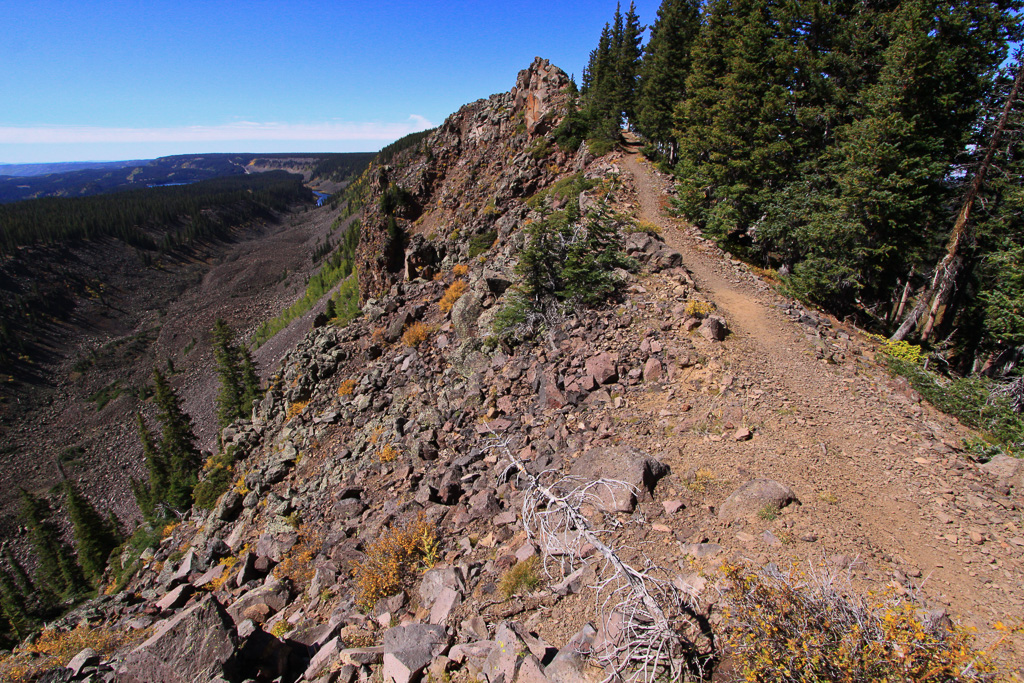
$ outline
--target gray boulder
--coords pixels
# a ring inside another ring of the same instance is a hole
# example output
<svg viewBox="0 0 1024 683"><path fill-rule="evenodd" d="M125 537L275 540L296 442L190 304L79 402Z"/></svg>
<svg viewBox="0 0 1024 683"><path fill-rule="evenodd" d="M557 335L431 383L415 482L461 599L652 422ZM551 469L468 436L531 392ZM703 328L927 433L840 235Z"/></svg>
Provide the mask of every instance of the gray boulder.
<svg viewBox="0 0 1024 683"><path fill-rule="evenodd" d="M702 336L711 341L723 341L728 333L728 328L724 319L718 316L710 316L701 323L698 330Z"/></svg>
<svg viewBox="0 0 1024 683"><path fill-rule="evenodd" d="M466 339L475 335L477 322L483 312L483 296L475 291L467 291L456 301L451 310L451 318L454 329L461 339Z"/></svg>
<svg viewBox="0 0 1024 683"><path fill-rule="evenodd" d="M128 654L115 680L119 683L191 683L209 680L222 675L230 679L234 676L234 655L238 642L231 619L217 601L210 595L198 603L159 625L152 636Z"/></svg>
<svg viewBox="0 0 1024 683"><path fill-rule="evenodd" d="M800 503L795 494L788 486L776 481L765 479L755 479L745 483L733 492L722 504L719 511L719 518L724 521L730 521L738 519L754 517L767 507L772 507L777 511L793 502Z"/></svg>
<svg viewBox="0 0 1024 683"><path fill-rule="evenodd" d="M444 653L448 647L448 638L444 628L438 625L410 624L406 626L394 627L385 632L382 641L384 651L382 673L384 683L410 683L418 679L423 670L438 656Z"/></svg>
<svg viewBox="0 0 1024 683"><path fill-rule="evenodd" d="M593 491L599 498L598 508L608 512L632 512L639 499L649 498L658 480L669 473L669 467L639 450L626 446L615 446L603 448L595 448L586 452L573 462L570 474L592 481L600 479L613 480L607 484L597 487Z"/></svg>

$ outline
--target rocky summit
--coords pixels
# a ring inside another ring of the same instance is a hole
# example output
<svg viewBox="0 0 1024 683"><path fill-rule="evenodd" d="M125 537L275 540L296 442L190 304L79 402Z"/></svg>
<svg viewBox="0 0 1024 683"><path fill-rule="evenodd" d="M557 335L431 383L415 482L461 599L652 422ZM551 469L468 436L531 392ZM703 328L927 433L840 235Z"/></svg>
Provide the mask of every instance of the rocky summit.
<svg viewBox="0 0 1024 683"><path fill-rule="evenodd" d="M554 137L570 106L567 74L538 57L509 91L465 106L416 146L367 171L357 265L362 314L346 326L316 325L285 355L251 417L221 431L221 449L232 451L231 483L209 510L196 507L166 530L157 549L143 554L128 582L64 615L55 629L84 624L131 636L104 657L87 650L45 680L188 682L235 681L574 683L629 676L656 664L674 676L709 677L722 667L722 645L730 625L730 584L740 567L806 582L826 575L839 592L914 597L932 633L957 622L993 635L992 617L1019 614L1024 604L1022 584L1024 469L1013 458L978 466L959 451L968 430L892 380L875 358L879 343L850 325L805 308L774 291L759 275L665 213L671 184L630 147L602 156L561 150ZM571 204L582 212L601 206L614 217L628 267L614 270L618 297L545 315L536 335L514 341L493 332L501 311L522 287L520 260L532 226ZM1019 643L1007 638L995 655L1011 666L1024 660Z"/></svg>

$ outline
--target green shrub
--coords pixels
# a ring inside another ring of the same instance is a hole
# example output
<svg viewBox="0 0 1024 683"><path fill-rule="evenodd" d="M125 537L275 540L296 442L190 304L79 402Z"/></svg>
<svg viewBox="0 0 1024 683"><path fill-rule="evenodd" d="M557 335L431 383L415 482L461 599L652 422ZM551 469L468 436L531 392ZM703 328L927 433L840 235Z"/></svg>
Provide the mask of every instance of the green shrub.
<svg viewBox="0 0 1024 683"><path fill-rule="evenodd" d="M538 557L534 555L526 560L519 562L504 574L499 584L499 591L506 600L519 593L534 589L540 582L540 576L537 570L539 562Z"/></svg>
<svg viewBox="0 0 1024 683"><path fill-rule="evenodd" d="M588 148L591 154L596 157L600 157L609 153L614 149L616 144L614 141L601 137L597 138L592 138L587 141Z"/></svg>
<svg viewBox="0 0 1024 683"><path fill-rule="evenodd" d="M534 210L542 211L547 197L552 197L562 201L578 198L580 194L593 188L599 183L595 180L586 179L582 173L576 173L560 180L534 195L527 201L527 205Z"/></svg>
<svg viewBox="0 0 1024 683"><path fill-rule="evenodd" d="M914 362L888 355L886 361L891 372L906 378L914 389L939 410L956 417L966 425L983 432L999 445L1014 452L1024 449L1024 416L1014 411L1011 399L993 395L994 382L986 378L974 377L943 379Z"/></svg>
<svg viewBox="0 0 1024 683"><path fill-rule="evenodd" d="M471 237L469 244L469 250L468 254L469 258L474 258L488 251L494 244L497 239L497 232L493 230Z"/></svg>
<svg viewBox="0 0 1024 683"><path fill-rule="evenodd" d="M547 156L551 153L551 149L549 141L545 138L540 138L527 150L527 154L534 160L539 160Z"/></svg>
<svg viewBox="0 0 1024 683"><path fill-rule="evenodd" d="M106 404L118 397L124 391L120 386L120 381L115 381L104 387L90 396L89 400L95 403L97 411L102 410Z"/></svg>
<svg viewBox="0 0 1024 683"><path fill-rule="evenodd" d="M204 466L205 476L195 487L193 491L193 498L196 506L203 509L212 509L221 495L227 491L233 479L232 469L235 461L235 450L234 446L230 446L218 455L210 458Z"/></svg>

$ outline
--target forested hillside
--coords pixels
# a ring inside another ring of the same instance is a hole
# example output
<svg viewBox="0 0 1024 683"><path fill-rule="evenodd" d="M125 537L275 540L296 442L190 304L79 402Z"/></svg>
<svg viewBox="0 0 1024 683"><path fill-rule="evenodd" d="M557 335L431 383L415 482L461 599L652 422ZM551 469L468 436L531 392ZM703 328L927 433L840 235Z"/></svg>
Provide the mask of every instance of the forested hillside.
<svg viewBox="0 0 1024 683"><path fill-rule="evenodd" d="M48 321L65 320L75 306L77 298L102 296L103 283L72 276L67 264L78 261L75 250L81 244L116 240L139 249L142 264L152 263L155 257L190 248L199 243L228 238L231 230L256 218L264 218L291 205L311 200L311 192L303 186L301 176L278 171L261 174L234 176L179 186L144 189L78 198L50 198L0 205L0 363L9 377L33 357L39 327ZM22 253L27 247L47 247L47 252Z"/></svg>
<svg viewBox="0 0 1024 683"><path fill-rule="evenodd" d="M283 170L302 175L307 182L342 182L362 171L373 157L373 153L281 153L275 154L218 153L167 156L147 161L113 162L78 169L76 164L65 164L68 170L61 170L61 164L37 165L45 169L51 165L58 170L42 173L31 173L33 165L11 166L12 175L5 175L5 167L0 163L0 204L49 197L80 197L128 190L187 184L227 176L241 175L274 170Z"/></svg>
<svg viewBox="0 0 1024 683"><path fill-rule="evenodd" d="M644 137L648 154L670 169L678 183L677 210L733 254L774 272L791 292L842 317L850 315L882 334L928 342L962 372L987 368L994 373L1011 367L1024 340L1024 232L1022 228L1020 104L1014 84L1020 60L1008 50L1021 34L1017 1L861 1L777 3L764 0L664 0L650 27L650 41L641 49L643 28L633 6L606 25L582 78L580 109L563 127L563 134L584 134L598 153L616 141L623 124Z"/></svg>

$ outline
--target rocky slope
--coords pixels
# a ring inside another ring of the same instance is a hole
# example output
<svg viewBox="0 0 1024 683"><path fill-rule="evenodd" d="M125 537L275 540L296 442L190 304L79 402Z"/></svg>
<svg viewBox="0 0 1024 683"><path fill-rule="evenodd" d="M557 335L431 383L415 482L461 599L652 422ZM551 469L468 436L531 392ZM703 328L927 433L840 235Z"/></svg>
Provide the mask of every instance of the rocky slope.
<svg viewBox="0 0 1024 683"><path fill-rule="evenodd" d="M722 625L722 564L795 566L847 576L854 591L884 588L920 596L934 625L949 617L968 620L987 638L993 621L1021 609L1022 482L1019 462L976 465L957 451L966 430L891 381L873 358L873 343L858 331L780 298L743 267L660 213L666 182L631 155L564 154L549 139L564 107L565 75L540 59L520 75L515 90L465 106L419 148L375 172L364 214L359 269L364 315L345 328L315 327L285 356L253 418L222 433L238 458L231 487L210 511L195 509L141 563L125 591L96 600L64 618L62 627L85 621L118 630L146 629L147 640L105 658L76 661L77 680L204 681L210 680L413 681L421 678L541 683L600 680L621 651L623 624L657 624L659 616L644 600L632 605L650 619L627 623L613 608L636 597L616 581L624 562L653 579L679 609L669 615L691 645L692 666L715 667L714 640ZM623 237L641 270L626 277L624 298L613 306L566 315L536 341L511 348L490 336L491 322L512 281L524 227L540 217L525 200L577 171L599 182L580 199L584 207L602 193L618 209L662 226L662 238L635 231ZM469 286L448 313L437 304L458 278ZM1024 661L1019 642L1008 640L999 654L1009 669ZM389 187L400 187L399 202L381 202Z"/></svg>

